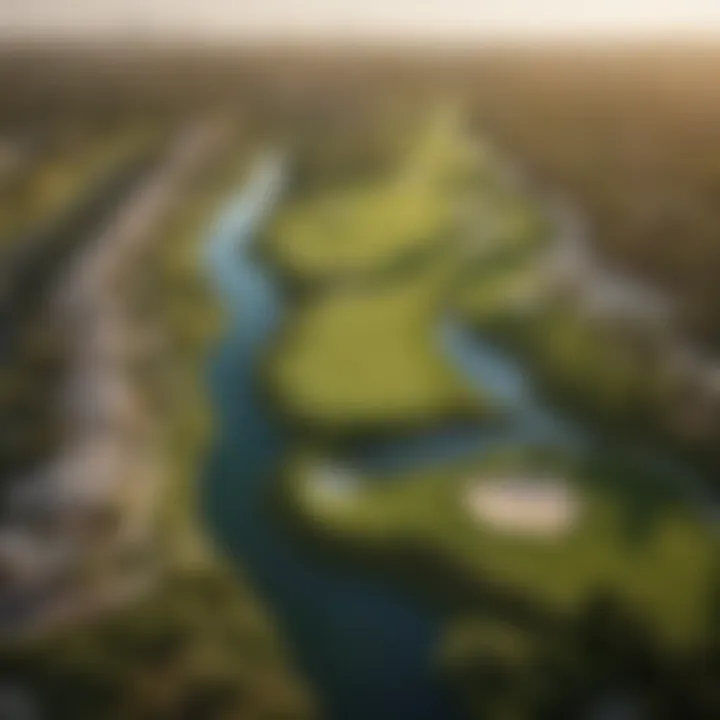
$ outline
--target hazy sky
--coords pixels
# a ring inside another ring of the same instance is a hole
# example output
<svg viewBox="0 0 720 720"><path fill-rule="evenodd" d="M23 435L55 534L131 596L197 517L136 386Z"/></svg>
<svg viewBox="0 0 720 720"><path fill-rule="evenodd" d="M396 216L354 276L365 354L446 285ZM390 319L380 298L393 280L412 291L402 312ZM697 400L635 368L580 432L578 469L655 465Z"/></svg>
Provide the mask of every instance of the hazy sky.
<svg viewBox="0 0 720 720"><path fill-rule="evenodd" d="M31 33L188 35L197 34L258 37L295 35L364 36L454 36L552 34L658 34L699 32L720 34L720 0L0 0L0 28L6 32Z"/></svg>

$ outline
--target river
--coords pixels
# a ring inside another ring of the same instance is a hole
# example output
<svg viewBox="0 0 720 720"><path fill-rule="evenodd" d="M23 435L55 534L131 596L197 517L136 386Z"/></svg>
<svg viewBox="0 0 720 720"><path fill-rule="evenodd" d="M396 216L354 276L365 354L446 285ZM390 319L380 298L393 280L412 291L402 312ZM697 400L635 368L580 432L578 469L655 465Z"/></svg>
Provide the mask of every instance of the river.
<svg viewBox="0 0 720 720"><path fill-rule="evenodd" d="M324 707L324 717L341 720L451 720L456 717L447 697L434 679L430 660L440 632L439 622L407 597L312 557L287 534L268 507L270 487L281 462L287 440L271 409L257 391L254 371L282 318L282 300L276 283L253 253L250 244L255 231L271 211L281 191L283 172L278 158L261 163L241 193L225 208L207 243L207 266L227 316L227 330L208 371L217 431L204 482L207 520L221 546L235 558L276 619L295 661L319 695Z"/></svg>

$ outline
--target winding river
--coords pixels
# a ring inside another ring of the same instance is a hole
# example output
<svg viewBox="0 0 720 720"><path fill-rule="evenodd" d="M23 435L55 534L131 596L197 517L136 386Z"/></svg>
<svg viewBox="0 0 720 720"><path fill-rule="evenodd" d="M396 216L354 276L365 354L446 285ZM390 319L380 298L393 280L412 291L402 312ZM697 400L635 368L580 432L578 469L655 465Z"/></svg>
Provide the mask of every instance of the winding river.
<svg viewBox="0 0 720 720"><path fill-rule="evenodd" d="M249 183L223 212L208 242L207 266L228 318L227 332L210 366L210 381L217 428L216 443L207 467L204 485L207 519L221 545L239 562L276 617L298 665L322 698L326 717L336 720L452 720L455 716L447 698L433 680L431 656L439 631L439 623L404 597L315 559L303 551L275 520L268 508L270 484L281 462L286 439L266 403L256 391L254 370L283 315L280 292L265 268L254 258L250 244L253 234L271 212L282 188L283 172L281 160L271 157L257 167Z"/></svg>

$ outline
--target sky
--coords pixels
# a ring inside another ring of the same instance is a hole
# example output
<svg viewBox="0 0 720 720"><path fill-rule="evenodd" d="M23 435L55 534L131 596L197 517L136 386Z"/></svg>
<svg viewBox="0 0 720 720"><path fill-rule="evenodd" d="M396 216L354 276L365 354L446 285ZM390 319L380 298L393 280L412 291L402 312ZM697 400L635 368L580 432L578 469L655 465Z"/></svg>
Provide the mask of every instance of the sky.
<svg viewBox="0 0 720 720"><path fill-rule="evenodd" d="M720 35L720 0L0 0L0 31L5 35L124 36L190 36L268 38L279 37L416 37L463 38L509 36L580 36L595 35L644 36L699 33Z"/></svg>

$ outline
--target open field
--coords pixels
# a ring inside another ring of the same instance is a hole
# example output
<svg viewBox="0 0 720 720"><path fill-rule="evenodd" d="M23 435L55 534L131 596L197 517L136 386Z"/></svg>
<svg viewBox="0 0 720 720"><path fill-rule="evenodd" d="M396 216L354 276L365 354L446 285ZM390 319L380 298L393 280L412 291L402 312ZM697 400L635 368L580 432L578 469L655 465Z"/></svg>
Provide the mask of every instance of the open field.
<svg viewBox="0 0 720 720"><path fill-rule="evenodd" d="M298 253L307 253L312 274L328 281L327 290L319 282L307 299L300 298L276 347L267 372L269 388L281 411L291 420L311 428L335 432L419 425L445 417L471 415L484 410L434 347L434 336L440 305L456 272L458 237L462 237L462 225L450 222L449 205L459 205L457 193L459 130L446 123L438 125L431 123L406 161L390 180L382 179L360 192L350 191L353 213L346 208L347 196L340 200L331 196L320 200L335 219L330 225L310 220L298 234L283 226L283 214L270 255L291 281L306 274L305 261L298 260ZM411 261L400 262L395 273L383 274L388 260L432 240L436 248ZM298 213L314 213L314 200L305 198Z"/></svg>
<svg viewBox="0 0 720 720"><path fill-rule="evenodd" d="M442 261L378 290L339 291L307 302L291 319L292 324L276 347L274 358L268 369L270 388L282 412L311 428L323 428L336 431L388 426L419 425L445 417L473 414L477 405L466 386L452 371L433 343L437 300L448 285L450 263Z"/></svg>
<svg viewBox="0 0 720 720"><path fill-rule="evenodd" d="M358 473L352 490L334 499L314 484L323 460L307 458L292 465L288 491L308 524L336 535L339 541L367 545L366 552L378 547L392 557L393 549L401 556L410 548L424 560L429 591L436 592L433 573L449 567L459 586L486 586L526 600L552 614L577 614L599 591L623 602L669 643L690 644L700 642L710 628L712 587L716 579L717 539L693 517L693 510L662 476L641 475L639 468L599 461L590 456L577 461L553 461L519 450L459 464L439 472L414 472L406 475L367 478ZM571 486L581 504L576 522L560 535L540 537L480 519L467 505L467 491L500 478L510 478L535 476L539 485L556 476ZM446 594L452 599L455 591L445 575Z"/></svg>
<svg viewBox="0 0 720 720"><path fill-rule="evenodd" d="M309 197L307 192L300 195L297 202L287 202L270 229L263 248L280 271L298 282L349 277L357 273L377 271L393 263L402 264L403 258L423 247L445 241L456 232L461 218L463 174L467 174L469 147L463 148L456 117L449 113L439 113L420 132L409 152L387 176L371 182L366 179L340 188L330 187Z"/></svg>

